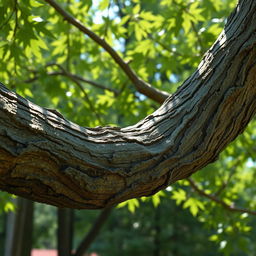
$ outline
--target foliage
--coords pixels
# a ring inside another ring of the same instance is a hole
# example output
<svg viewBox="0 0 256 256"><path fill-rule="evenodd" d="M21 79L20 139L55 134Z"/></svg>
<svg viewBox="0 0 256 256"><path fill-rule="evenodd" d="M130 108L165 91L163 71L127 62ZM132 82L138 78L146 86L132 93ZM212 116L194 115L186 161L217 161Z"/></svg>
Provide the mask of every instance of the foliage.
<svg viewBox="0 0 256 256"><path fill-rule="evenodd" d="M124 208L115 209L103 229L96 241L89 250L92 252L97 252L101 255L153 255L165 256L172 255L179 255L184 256L191 252L192 255L213 256L218 252L218 246L205 238L211 234L211 230L203 229L203 224L191 217L189 211L184 211L182 207L175 205L175 202L166 197L162 197L161 203L156 208L150 200L142 202L139 209L132 214ZM81 226L86 227L86 223L93 223L90 213L78 213L81 217L76 227ZM82 216L88 216L83 219Z"/></svg>
<svg viewBox="0 0 256 256"><path fill-rule="evenodd" d="M1 0L0 5L0 80L16 92L42 106L58 109L65 117L84 126L111 125L126 126L134 123L157 108L158 104L140 94L107 52L57 14L55 10L42 0ZM226 18L235 4L235 0L207 0L203 1L179 0L110 0L88 1L66 0L60 2L65 9L114 48L124 60L128 62L140 77L151 83L154 87L172 93L196 68L205 51L210 47L222 29ZM220 255L252 255L256 249L253 242L255 221L250 214L229 211L220 204L195 192L188 181L182 181L151 197L155 209L149 206L148 199L135 199L125 202L119 207L127 205L131 214L126 213L124 207L116 211L116 217L123 231L115 229L116 221L112 218L109 224L110 232L105 231L106 239L110 243L107 249L107 242L93 245L98 250L110 250L105 255L114 255L111 241L115 232L118 233L116 240L128 255L135 253L148 255L146 249L152 250L153 239L158 239L159 243L164 243L161 255L168 255L167 251L180 250L192 251L193 241L201 241L208 248L219 248ZM218 161L199 172L192 177L200 189L226 203L246 209L256 209L255 168L256 170L255 153L256 128L254 120L242 135L222 153ZM163 234L151 236L154 223L150 220L161 211L160 223ZM194 251L196 255L216 255L216 252L207 254L198 242L199 249ZM6 196L2 194L0 204L7 208ZM146 230L138 232L135 223L140 223ZM188 238L188 244L186 249L182 244L183 240ZM174 239L176 245L167 245ZM37 240L36 244L40 246L44 243ZM130 240L119 242L122 237ZM179 251L179 255L188 255L184 253ZM133 231L127 231L132 225ZM53 236L52 230L47 236Z"/></svg>
<svg viewBox="0 0 256 256"><path fill-rule="evenodd" d="M49 205L41 204L37 203L36 205L35 203L35 210L34 214L35 216L34 221L34 225L35 227L33 231L33 244L34 248L43 248L52 249L56 248L56 244L57 240L56 238L57 228L57 210L56 208Z"/></svg>

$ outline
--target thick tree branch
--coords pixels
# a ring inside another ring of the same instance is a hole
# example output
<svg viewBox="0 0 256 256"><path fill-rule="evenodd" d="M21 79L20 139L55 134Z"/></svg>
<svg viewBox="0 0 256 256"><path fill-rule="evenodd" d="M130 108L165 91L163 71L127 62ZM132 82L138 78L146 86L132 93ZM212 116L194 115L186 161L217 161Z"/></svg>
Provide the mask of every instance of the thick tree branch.
<svg viewBox="0 0 256 256"><path fill-rule="evenodd" d="M77 28L82 32L88 36L99 45L108 52L113 59L120 67L128 77L134 85L139 92L152 99L157 102L162 103L166 100L169 95L167 92L164 92L153 87L149 84L138 77L137 75L131 68L119 55L108 43L86 27L79 21L67 12L59 5L53 0L44 0L50 5L68 22Z"/></svg>
<svg viewBox="0 0 256 256"><path fill-rule="evenodd" d="M187 179L192 188L199 194L211 200L212 201L217 202L215 203L219 204L226 209L233 212L247 213L252 215L256 215L256 211L253 211L248 209L235 207L234 205L230 205L221 200L217 197L211 194L206 193L204 190L200 189L196 183L195 183L193 179L189 178Z"/></svg>
<svg viewBox="0 0 256 256"><path fill-rule="evenodd" d="M256 0L241 0L235 11L228 20L226 27L210 50L206 53L196 72L178 89L176 93L169 97L159 109L136 124L125 128L109 127L84 128L66 120L30 102L0 85L0 189L35 200L62 207L85 208L100 208L112 205L131 198L151 195L179 179L183 179L210 163L216 160L220 152L243 131L256 112Z"/></svg>

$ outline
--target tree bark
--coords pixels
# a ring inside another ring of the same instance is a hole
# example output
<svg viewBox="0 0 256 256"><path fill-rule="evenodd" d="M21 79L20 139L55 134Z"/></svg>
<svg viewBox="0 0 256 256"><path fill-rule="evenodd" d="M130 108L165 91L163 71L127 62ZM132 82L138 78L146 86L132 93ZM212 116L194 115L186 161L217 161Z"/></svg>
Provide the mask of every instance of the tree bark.
<svg viewBox="0 0 256 256"><path fill-rule="evenodd" d="M216 160L220 152L243 131L256 112L256 0L241 0L235 10L231 15L223 31L214 44L205 55L198 68L190 78L186 80L176 93L169 97L159 109L136 124L125 128L109 127L83 128L54 113L38 106L10 91L1 84L0 92L0 189L34 200L62 207L94 209L109 206L131 198L151 195L178 180L183 179L210 163Z"/></svg>

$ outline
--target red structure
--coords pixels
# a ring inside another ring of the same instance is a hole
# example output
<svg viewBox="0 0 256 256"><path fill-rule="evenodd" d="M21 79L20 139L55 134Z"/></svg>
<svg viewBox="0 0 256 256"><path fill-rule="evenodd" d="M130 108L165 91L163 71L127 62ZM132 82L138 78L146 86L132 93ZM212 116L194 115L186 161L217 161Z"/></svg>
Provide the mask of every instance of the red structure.
<svg viewBox="0 0 256 256"><path fill-rule="evenodd" d="M32 249L31 256L57 256L57 250L55 249ZM85 254L85 256L100 256L96 253L92 253L90 254Z"/></svg>
<svg viewBox="0 0 256 256"><path fill-rule="evenodd" d="M53 249L49 250L45 249L33 249L31 253L31 256L57 256L57 250Z"/></svg>

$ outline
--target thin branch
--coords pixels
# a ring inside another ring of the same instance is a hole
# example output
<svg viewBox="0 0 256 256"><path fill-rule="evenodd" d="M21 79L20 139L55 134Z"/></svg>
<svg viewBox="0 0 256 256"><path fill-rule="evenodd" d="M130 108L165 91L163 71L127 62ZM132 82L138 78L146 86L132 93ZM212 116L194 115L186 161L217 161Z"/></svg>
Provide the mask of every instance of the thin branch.
<svg viewBox="0 0 256 256"><path fill-rule="evenodd" d="M155 38L154 38L150 35L148 35L150 40L156 43L162 47L163 49L172 54L178 56L184 57L184 54L182 54L173 50L169 47L167 46L159 40Z"/></svg>
<svg viewBox="0 0 256 256"><path fill-rule="evenodd" d="M109 27L110 20L109 13L110 15L111 0L110 0L108 6L107 13L108 11L107 18L105 25L104 32L104 38L108 37L107 36L108 29Z"/></svg>
<svg viewBox="0 0 256 256"><path fill-rule="evenodd" d="M220 195L226 188L235 172L235 168L231 168L231 170L229 172L228 178L222 182L222 184L219 188L214 194L216 196Z"/></svg>
<svg viewBox="0 0 256 256"><path fill-rule="evenodd" d="M87 83L88 84L92 86L100 89L109 91L114 93L115 96L117 96L121 93L115 89L109 88L94 81L86 79L78 75L70 73L71 72L64 71L59 71L47 72L46 74L50 76L56 76L60 75L61 76L65 76L71 79L75 79L81 82ZM34 82L34 81L39 79L39 75L35 75L35 76L24 81L26 83L30 83Z"/></svg>
<svg viewBox="0 0 256 256"><path fill-rule="evenodd" d="M89 97L87 93L81 84L78 80L71 77L70 78L79 88L83 93L84 95L84 97L89 106L91 110L95 115L101 125L103 124L103 123L99 114L94 107L94 106Z"/></svg>
<svg viewBox="0 0 256 256"><path fill-rule="evenodd" d="M204 49L203 45L200 35L197 29L196 28L195 24L192 20L190 21L192 29L194 33L197 38L198 42L198 46L200 47L199 51L201 56L203 56L204 52L203 51L203 47ZM188 8L188 6L184 8L184 7L181 8L182 10L183 11L189 15L193 18L196 19L196 17L192 14L190 12ZM179 3L178 5L176 1L173 1L173 5L174 4L178 7L176 8L180 8Z"/></svg>
<svg viewBox="0 0 256 256"><path fill-rule="evenodd" d="M58 75L64 75L72 79L76 79L82 82L84 82L98 88L103 90L107 90L113 92L116 96L120 93L116 90L111 88L108 88L98 83L84 78L75 74L73 74L64 69L61 65L56 63L46 65L49 67L50 66L56 66L63 71L58 73L60 74Z"/></svg>
<svg viewBox="0 0 256 256"><path fill-rule="evenodd" d="M228 176L226 180L223 180L222 184L219 188L214 194L214 196L218 196L223 192L228 185L232 177L235 173L236 169L239 164L243 164L241 163L242 159L241 157L237 157L235 162L232 166L229 171Z"/></svg>
<svg viewBox="0 0 256 256"><path fill-rule="evenodd" d="M108 88L98 83L91 80L86 79L80 76L67 72L52 72L52 75L63 75L73 79L79 80L80 81L91 85L100 89L109 91L114 93L116 97L118 94L119 96L119 91L116 90L111 88ZM51 73L50 74L51 76Z"/></svg>
<svg viewBox="0 0 256 256"><path fill-rule="evenodd" d="M0 31L5 25L9 24L8 23L11 19L12 18L15 11L15 10L14 8L9 16L6 20L6 21L3 22L0 26Z"/></svg>
<svg viewBox="0 0 256 256"><path fill-rule="evenodd" d="M82 241L78 247L78 248L74 256L80 256L85 255L85 254L89 247L97 236L100 231L100 230L108 218L113 208L114 207L108 207L104 209L103 209L99 215L95 222L88 233Z"/></svg>
<svg viewBox="0 0 256 256"><path fill-rule="evenodd" d="M15 20L15 24L14 28L13 37L12 35L13 39L14 39L16 35L19 25L18 16L18 4L17 0L15 0L14 3Z"/></svg>
<svg viewBox="0 0 256 256"><path fill-rule="evenodd" d="M18 4L17 0L14 0L14 5L15 19L15 23L12 37L13 43L13 44L16 48L16 38L15 38L19 27L18 12L19 7ZM17 65L16 58L14 58L14 70L17 75Z"/></svg>
<svg viewBox="0 0 256 256"><path fill-rule="evenodd" d="M191 23L191 25L194 32L197 38L198 42L198 44L200 48L199 53L200 51L200 53L202 57L204 53L204 49L202 41L199 33L197 29L196 28L195 24L192 20ZM191 15L189 12L187 13Z"/></svg>
<svg viewBox="0 0 256 256"><path fill-rule="evenodd" d="M71 28L70 24L68 24L67 39L66 44L67 42L67 52L66 65L66 69L69 73L70 72L70 68L71 54L71 48L70 41L71 43L70 34L71 31L70 26ZM70 0L67 0L67 4L70 5Z"/></svg>
<svg viewBox="0 0 256 256"><path fill-rule="evenodd" d="M240 162L240 158L237 158L236 164L234 165L230 168L228 176L226 180L223 180L222 185L220 187L214 194L216 196L220 195L226 188L231 180L232 177L235 173L235 169L236 171L237 166Z"/></svg>
<svg viewBox="0 0 256 256"><path fill-rule="evenodd" d="M171 48L167 46L159 40L155 38L145 30L145 28L139 24L137 25L141 28L140 29L144 31L145 34L146 32L148 39L149 39L154 43L155 43L161 46L163 49L172 54L175 55L179 56L184 57L184 54L182 54L172 50Z"/></svg>
<svg viewBox="0 0 256 256"><path fill-rule="evenodd" d="M67 42L67 53L66 64L66 68L68 72L70 72L70 68L71 56L70 51L71 53L70 40L70 31L68 31L67 35L67 39L66 44Z"/></svg>
<svg viewBox="0 0 256 256"><path fill-rule="evenodd" d="M61 65L54 63L53 64L49 64L46 66L55 66L59 67L62 71L63 72L52 72L47 74L50 75L61 75L66 76L77 85L79 89L83 92L84 96L84 97L90 108L92 112L93 112L100 123L101 125L102 123L102 122L101 118L99 114L94 107L94 106L91 101L87 93L80 82L78 80L74 75L72 75L64 69ZM26 82L32 82L39 78L36 76L32 78L25 81ZM90 84L92 84L92 81L90 81ZM89 81L88 79L87 83ZM84 80L83 77L82 79Z"/></svg>
<svg viewBox="0 0 256 256"><path fill-rule="evenodd" d="M204 190L200 189L193 179L191 178L187 178L188 181L193 189L199 194L219 204L226 209L233 212L247 213L252 215L256 215L256 211L249 210L249 209L234 207L232 204L230 205L226 203L220 199L215 196L211 194L206 193Z"/></svg>
<svg viewBox="0 0 256 256"><path fill-rule="evenodd" d="M73 25L77 28L82 32L88 36L94 41L108 52L113 59L120 67L129 78L135 86L139 92L152 99L159 103L163 103L170 95L166 92L159 90L153 87L149 84L138 77L136 73L132 69L119 55L105 40L101 38L89 29L67 12L59 5L53 0L45 0L48 4L52 6L66 21Z"/></svg>

